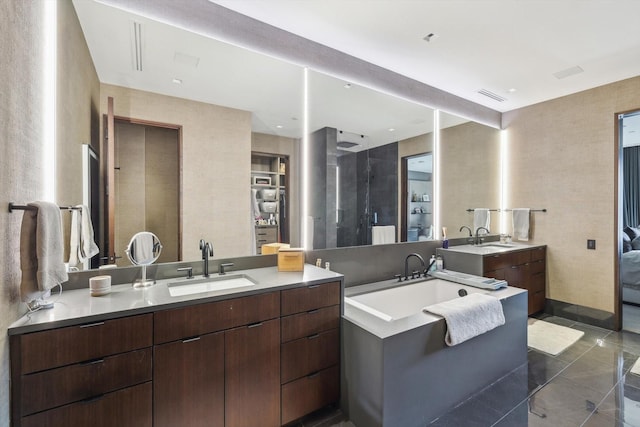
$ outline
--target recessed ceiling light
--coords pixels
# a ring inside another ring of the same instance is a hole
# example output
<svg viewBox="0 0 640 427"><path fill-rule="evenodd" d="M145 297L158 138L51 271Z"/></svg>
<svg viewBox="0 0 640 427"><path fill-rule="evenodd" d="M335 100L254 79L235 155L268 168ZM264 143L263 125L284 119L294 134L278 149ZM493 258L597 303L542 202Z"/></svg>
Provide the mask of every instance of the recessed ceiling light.
<svg viewBox="0 0 640 427"><path fill-rule="evenodd" d="M276 128L281 129L283 128L283 125L276 125Z"/></svg>
<svg viewBox="0 0 640 427"><path fill-rule="evenodd" d="M177 84L181 84L184 82L181 79L177 78L173 78L172 81L173 83Z"/></svg>
<svg viewBox="0 0 640 427"><path fill-rule="evenodd" d="M388 131L390 132L394 132L395 130L395 128L389 128Z"/></svg>
<svg viewBox="0 0 640 427"><path fill-rule="evenodd" d="M508 89L509 94L510 93L512 93L516 92L516 89L515 88L512 88Z"/></svg>

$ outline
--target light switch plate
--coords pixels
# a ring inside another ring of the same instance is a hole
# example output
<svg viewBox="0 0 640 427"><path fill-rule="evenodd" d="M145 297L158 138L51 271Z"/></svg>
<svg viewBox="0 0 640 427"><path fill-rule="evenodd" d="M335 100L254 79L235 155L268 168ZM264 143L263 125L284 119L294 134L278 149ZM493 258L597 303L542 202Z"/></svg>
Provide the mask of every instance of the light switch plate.
<svg viewBox="0 0 640 427"><path fill-rule="evenodd" d="M588 239L587 242L587 249L590 249L595 250L596 248L596 240L594 239Z"/></svg>

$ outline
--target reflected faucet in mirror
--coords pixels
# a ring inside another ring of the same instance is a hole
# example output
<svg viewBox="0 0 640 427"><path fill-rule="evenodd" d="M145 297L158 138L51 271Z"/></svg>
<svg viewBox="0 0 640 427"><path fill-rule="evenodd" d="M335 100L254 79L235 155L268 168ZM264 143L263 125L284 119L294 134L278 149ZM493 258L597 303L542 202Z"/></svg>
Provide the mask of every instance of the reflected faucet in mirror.
<svg viewBox="0 0 640 427"><path fill-rule="evenodd" d="M201 238L199 242L199 247L202 253L203 267L203 277L209 277L209 267L208 263L209 261L209 257L214 255L213 247L211 243L206 242Z"/></svg>

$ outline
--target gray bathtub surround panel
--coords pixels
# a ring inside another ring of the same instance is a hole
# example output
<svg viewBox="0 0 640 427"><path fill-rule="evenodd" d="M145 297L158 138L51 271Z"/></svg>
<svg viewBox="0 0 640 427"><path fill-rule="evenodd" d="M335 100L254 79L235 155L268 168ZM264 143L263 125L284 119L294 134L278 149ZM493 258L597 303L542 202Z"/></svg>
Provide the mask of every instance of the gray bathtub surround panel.
<svg viewBox="0 0 640 427"><path fill-rule="evenodd" d="M525 363L527 359L527 292L516 292L511 296L502 300L506 324L487 333L456 346L448 347L444 344L445 324L443 319L382 338L363 327L361 323L350 322L346 310L343 322L344 380L342 394L342 408L355 425L372 427L389 426L417 427L424 426L453 407Z"/></svg>

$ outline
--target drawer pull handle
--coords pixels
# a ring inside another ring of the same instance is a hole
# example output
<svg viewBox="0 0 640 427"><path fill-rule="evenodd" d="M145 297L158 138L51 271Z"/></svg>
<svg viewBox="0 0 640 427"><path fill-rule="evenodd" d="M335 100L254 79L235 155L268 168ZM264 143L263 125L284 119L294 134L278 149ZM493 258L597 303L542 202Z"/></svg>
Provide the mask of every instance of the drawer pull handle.
<svg viewBox="0 0 640 427"><path fill-rule="evenodd" d="M104 320L103 322L99 322L93 323L92 324L80 325L80 328L88 328L98 326L104 325L105 324Z"/></svg>
<svg viewBox="0 0 640 427"><path fill-rule="evenodd" d="M318 376L320 373L320 371L316 371L318 372L315 372L311 374L307 375L307 379L311 379Z"/></svg>
<svg viewBox="0 0 640 427"><path fill-rule="evenodd" d="M308 313L309 315L318 313L321 310L319 309L314 309L307 311L307 315Z"/></svg>
<svg viewBox="0 0 640 427"><path fill-rule="evenodd" d="M201 339L201 337L199 336L197 337L195 337L183 340L182 343L188 343L197 341Z"/></svg>
<svg viewBox="0 0 640 427"><path fill-rule="evenodd" d="M250 324L246 327L249 328L253 328L258 327L263 325L263 322L259 322L251 324Z"/></svg>
<svg viewBox="0 0 640 427"><path fill-rule="evenodd" d="M102 358L98 359L96 359L87 361L80 364L84 366L97 364L104 363L104 359Z"/></svg>
<svg viewBox="0 0 640 427"><path fill-rule="evenodd" d="M317 284L315 285L309 285L308 288L309 289L317 288L321 286L322 285Z"/></svg>
<svg viewBox="0 0 640 427"><path fill-rule="evenodd" d="M318 338L319 336L319 334L317 333L312 335L311 335L306 338L310 340L313 339Z"/></svg>

